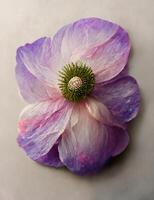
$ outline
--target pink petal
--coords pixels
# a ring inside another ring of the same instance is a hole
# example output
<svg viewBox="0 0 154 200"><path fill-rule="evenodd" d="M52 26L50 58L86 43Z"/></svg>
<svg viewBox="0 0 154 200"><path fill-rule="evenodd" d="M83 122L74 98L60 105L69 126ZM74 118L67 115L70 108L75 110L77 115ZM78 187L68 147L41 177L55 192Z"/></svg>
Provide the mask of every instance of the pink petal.
<svg viewBox="0 0 154 200"><path fill-rule="evenodd" d="M93 98L88 98L85 104L86 107L89 112L89 114L97 120L104 123L105 124L112 125L114 123L112 117L111 113L109 111L105 105Z"/></svg>
<svg viewBox="0 0 154 200"><path fill-rule="evenodd" d="M98 121L91 116L84 105L78 105L73 112L71 118L74 114L79 116L73 127L70 120L68 127L63 135L59 145L59 155L62 162L72 171L78 174L86 174L91 172L95 172L103 167L103 166L111 157L116 155L120 153L125 149L128 144L128 135L123 128L115 126L111 126L105 125L101 122Z"/></svg>
<svg viewBox="0 0 154 200"><path fill-rule="evenodd" d="M113 37L116 33L119 26L113 23L97 18L89 18L85 19L82 19L66 26L60 29L55 36L54 36L52 45L54 54L57 61L57 66L62 67L67 63L74 62L80 60L81 60L82 56L86 54L88 50L95 48L100 45L105 43Z"/></svg>
<svg viewBox="0 0 154 200"><path fill-rule="evenodd" d="M99 83L110 80L119 74L124 68L126 66L130 50L130 43L129 39L128 34L125 30L120 27L119 27L112 37L107 41L93 48L91 48L82 56L82 60L84 60L87 64L88 65L92 67L95 74L96 83Z"/></svg>
<svg viewBox="0 0 154 200"><path fill-rule="evenodd" d="M26 152L32 159L36 160L45 155L49 152L57 140L64 131L67 124L70 118L70 117L72 110L72 106L69 104L63 99L60 99L56 100L52 100L33 105L31 105L25 108L21 115L19 123L19 131L18 142L19 144Z"/></svg>
<svg viewBox="0 0 154 200"><path fill-rule="evenodd" d="M86 107L90 115L99 122L103 123L103 124L108 130L109 137L112 144L111 147L113 144L113 149L112 156L115 156L119 154L125 149L128 144L129 140L129 137L127 133L125 127L126 129L125 125L120 124L114 117L105 105L97 100L93 98L89 98L86 102Z"/></svg>
<svg viewBox="0 0 154 200"><path fill-rule="evenodd" d="M16 73L16 77L20 91L20 93L25 100L29 103L34 103L50 99L52 98L57 99L60 95L57 89L53 87L50 87L42 82L32 74L30 73L23 63L19 57L17 57Z"/></svg>

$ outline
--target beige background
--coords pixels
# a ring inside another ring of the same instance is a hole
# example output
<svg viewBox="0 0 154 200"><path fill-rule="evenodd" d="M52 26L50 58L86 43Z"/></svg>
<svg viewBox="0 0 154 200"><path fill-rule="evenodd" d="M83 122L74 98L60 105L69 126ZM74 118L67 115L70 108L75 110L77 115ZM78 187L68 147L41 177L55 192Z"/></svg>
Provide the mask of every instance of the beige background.
<svg viewBox="0 0 154 200"><path fill-rule="evenodd" d="M0 0L0 200L92 200L154 200L154 88L154 6L154 0L68 0ZM131 137L131 142L127 151L115 160L98 175L90 177L78 177L63 169L58 170L41 166L31 161L17 145L16 140L17 133L16 129L18 116L22 108L26 105L19 97L17 91L17 87L14 75L15 57L17 47L27 42L31 42L39 37L44 36L52 35L63 25L80 18L89 16L95 16L110 20L119 24L129 31L133 47L129 63L130 67L130 72L138 81L140 85L142 93L142 108L138 118L131 123L129 130Z"/></svg>

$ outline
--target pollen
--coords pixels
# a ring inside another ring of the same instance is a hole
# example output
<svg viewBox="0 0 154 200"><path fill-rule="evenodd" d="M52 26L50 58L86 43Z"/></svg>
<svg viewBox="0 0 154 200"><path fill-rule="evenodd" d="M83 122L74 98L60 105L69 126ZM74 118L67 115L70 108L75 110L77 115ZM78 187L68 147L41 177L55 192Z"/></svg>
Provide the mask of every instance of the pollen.
<svg viewBox="0 0 154 200"><path fill-rule="evenodd" d="M80 77L76 76L72 78L71 78L68 83L68 88L71 90L75 90L79 89L82 85L82 81Z"/></svg>

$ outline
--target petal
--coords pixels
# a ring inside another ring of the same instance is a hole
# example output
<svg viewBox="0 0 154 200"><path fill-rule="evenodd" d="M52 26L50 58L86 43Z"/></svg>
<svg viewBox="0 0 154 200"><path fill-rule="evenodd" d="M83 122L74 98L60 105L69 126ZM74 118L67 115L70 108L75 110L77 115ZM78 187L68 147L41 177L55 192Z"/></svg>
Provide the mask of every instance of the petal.
<svg viewBox="0 0 154 200"><path fill-rule="evenodd" d="M57 140L63 132L69 120L71 113L72 109L71 104L69 104L63 99L57 99L59 100L48 101L33 105L28 106L22 113L20 118L19 125L19 131L18 142L19 144L33 160L36 160L41 157L47 154L51 149Z"/></svg>
<svg viewBox="0 0 154 200"><path fill-rule="evenodd" d="M99 83L110 80L118 75L124 68L126 66L130 50L130 43L129 39L128 34L125 30L120 27L119 27L112 37L107 41L103 43L96 47L90 49L82 56L82 60L84 60L87 64L93 68L93 73L94 71L96 83Z"/></svg>
<svg viewBox="0 0 154 200"><path fill-rule="evenodd" d="M34 103L46 100L50 98L57 98L55 97L60 95L59 94L56 88L53 88L46 85L41 82L40 80L30 73L21 60L17 56L16 74L16 77L18 84L20 92L20 93L25 100L29 103Z"/></svg>
<svg viewBox="0 0 154 200"><path fill-rule="evenodd" d="M45 82L51 86L52 84L52 86L56 85L57 76L55 72L55 70L51 65L52 54L51 45L51 39L49 38L43 37L45 38L41 38L30 44L26 44L26 45L19 48L18 47L17 54L17 61L20 60L20 61L28 70L28 71L41 81Z"/></svg>
<svg viewBox="0 0 154 200"><path fill-rule="evenodd" d="M103 44L109 40L110 40L110 38L114 36L119 26L113 23L97 18L85 18L87 19L82 19L66 26L60 29L57 33L53 38L53 45L54 51L56 55L57 65L62 67L66 64L80 60L84 54L85 55L91 49L95 48L101 44Z"/></svg>
<svg viewBox="0 0 154 200"><path fill-rule="evenodd" d="M58 148L59 150L59 155L62 162L72 171L76 173L81 175L93 172L95 172L103 167L103 166L111 157L116 155L122 152L126 147L128 143L128 136L124 129L115 126L113 127L102 124L104 123L99 122L92 117L84 106L77 106L75 110L73 111L72 116L78 113L78 122L72 127L70 122L68 127L63 135Z"/></svg>
<svg viewBox="0 0 154 200"><path fill-rule="evenodd" d="M48 166L53 167L62 167L63 165L64 164L60 161L59 157L58 146L58 142L55 144L54 145L49 152L45 155L36 160L38 163Z"/></svg>
<svg viewBox="0 0 154 200"><path fill-rule="evenodd" d="M114 124L112 116L110 112L105 105L93 98L88 98L85 104L88 111L91 116L97 120L104 123L105 124L112 125Z"/></svg>
<svg viewBox="0 0 154 200"><path fill-rule="evenodd" d="M121 122L127 122L133 119L137 114L139 110L140 102L140 93L138 85L136 81L133 77L127 76L125 76L111 83L104 85L96 85L93 95L94 96L107 106L108 108L117 119Z"/></svg>

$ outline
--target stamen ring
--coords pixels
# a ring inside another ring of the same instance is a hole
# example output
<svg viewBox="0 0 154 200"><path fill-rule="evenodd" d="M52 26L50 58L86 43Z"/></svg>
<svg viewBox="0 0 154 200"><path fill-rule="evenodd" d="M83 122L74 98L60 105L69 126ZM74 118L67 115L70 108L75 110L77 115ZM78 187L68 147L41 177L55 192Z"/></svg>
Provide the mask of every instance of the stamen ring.
<svg viewBox="0 0 154 200"><path fill-rule="evenodd" d="M93 72L91 68L81 62L75 62L77 63L72 63L64 66L64 68L60 71L59 72L59 87L61 91L63 96L67 99L71 101L78 101L87 97L92 91L94 87L95 81L95 77Z"/></svg>

